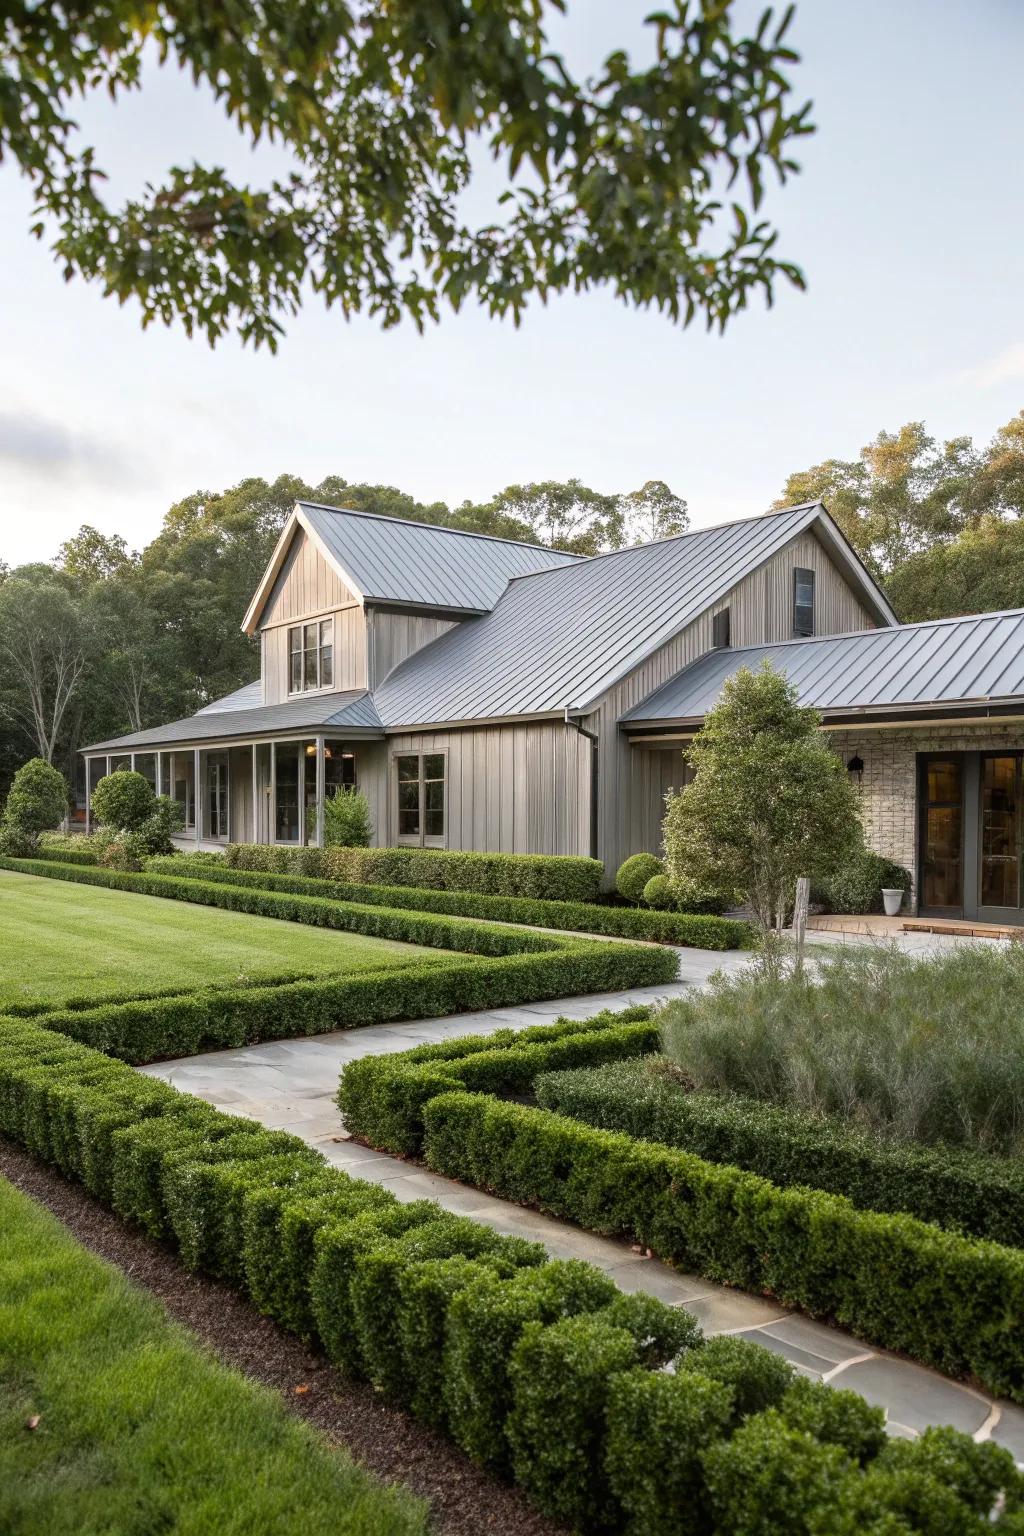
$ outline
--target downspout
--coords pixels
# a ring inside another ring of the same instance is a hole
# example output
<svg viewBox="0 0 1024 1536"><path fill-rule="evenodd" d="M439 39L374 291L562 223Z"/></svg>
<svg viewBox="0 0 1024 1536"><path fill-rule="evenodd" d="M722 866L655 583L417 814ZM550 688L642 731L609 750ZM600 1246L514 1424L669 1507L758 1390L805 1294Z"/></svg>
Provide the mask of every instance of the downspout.
<svg viewBox="0 0 1024 1536"><path fill-rule="evenodd" d="M565 709L565 723L574 727L577 732L591 743L590 827L590 857L598 859L599 799L599 736L582 725L577 717L571 715L568 707Z"/></svg>

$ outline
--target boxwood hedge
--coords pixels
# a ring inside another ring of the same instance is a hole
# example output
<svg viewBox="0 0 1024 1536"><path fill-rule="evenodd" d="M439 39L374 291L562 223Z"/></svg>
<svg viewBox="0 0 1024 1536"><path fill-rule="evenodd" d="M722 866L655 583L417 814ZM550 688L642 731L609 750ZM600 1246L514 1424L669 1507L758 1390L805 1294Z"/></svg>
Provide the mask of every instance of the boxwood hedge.
<svg viewBox="0 0 1024 1536"><path fill-rule="evenodd" d="M180 876L185 874L209 881L386 906L562 930L621 937L714 950L738 949L749 943L750 927L741 921L693 913L658 911L577 901L559 901L438 889L364 884L272 871L253 871L233 866L185 863L190 856L174 855L146 860L148 872Z"/></svg>
<svg viewBox="0 0 1024 1536"><path fill-rule="evenodd" d="M397 885L568 901L592 901L599 893L604 871L601 861L584 857L486 853L410 848L358 848L352 847L298 848L253 844L228 844L224 860L230 868L315 875L366 884Z"/></svg>
<svg viewBox="0 0 1024 1536"><path fill-rule="evenodd" d="M776 1360L766 1373L756 1346L733 1340L702 1342L694 1320L652 1298L620 1295L606 1275L581 1262L547 1261L539 1246L503 1236L424 1200L403 1206L391 1192L331 1169L301 1140L226 1114L28 1020L0 1020L0 1131L81 1183L100 1201L174 1245L187 1264L241 1288L265 1315L316 1340L337 1366L368 1378L390 1399L419 1411L481 1461L512 1470L541 1507L588 1530L705 1533L872 1530L871 1520L917 1500L941 1510L947 1530L1013 1530L1024 1484L1008 1452L949 1431L929 1432L917 1444L879 1448L877 1411L833 1400L830 1388L795 1382L789 1367ZM658 1368L675 1357L674 1375ZM996 1506L1006 1513L984 1524Z"/></svg>
<svg viewBox="0 0 1024 1536"><path fill-rule="evenodd" d="M684 1149L715 1162L732 1164L770 1178L778 1185L807 1185L847 1197L857 1206L878 1211L900 1212L997 1242L1024 1247L1024 1166L1020 1161L959 1148L887 1142L835 1119L731 1095L690 1092L646 1063L631 1061L580 1070L554 1071L538 1078L534 1086L540 1105L593 1126Z"/></svg>

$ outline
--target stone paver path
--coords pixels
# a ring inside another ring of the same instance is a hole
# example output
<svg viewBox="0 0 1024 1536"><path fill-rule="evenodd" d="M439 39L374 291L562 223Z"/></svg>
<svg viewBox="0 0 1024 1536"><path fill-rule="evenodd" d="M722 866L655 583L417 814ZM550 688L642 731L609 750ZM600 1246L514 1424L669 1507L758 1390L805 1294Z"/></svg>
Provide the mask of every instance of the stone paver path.
<svg viewBox="0 0 1024 1536"><path fill-rule="evenodd" d="M445 1178L419 1166L363 1146L347 1138L334 1098L342 1066L360 1056L406 1050L416 1044L546 1022L561 1014L585 1019L604 1008L661 1000L703 983L714 970L736 970L746 962L744 956L683 949L680 954L680 981L670 985L385 1026L373 1026L153 1064L141 1069L228 1112L252 1117L270 1128L289 1130L317 1148L330 1163L358 1177L389 1186L401 1201L429 1197L452 1211L472 1216L499 1231L542 1241L553 1257L582 1258L604 1269L625 1291L646 1291L696 1314L708 1334L727 1333L749 1338L785 1356L807 1375L852 1389L886 1409L891 1432L911 1437L930 1424L951 1424L975 1437L1003 1444L1024 1464L1024 1411L868 1345L847 1334L790 1312L771 1300L723 1287L638 1254L624 1243L604 1238Z"/></svg>

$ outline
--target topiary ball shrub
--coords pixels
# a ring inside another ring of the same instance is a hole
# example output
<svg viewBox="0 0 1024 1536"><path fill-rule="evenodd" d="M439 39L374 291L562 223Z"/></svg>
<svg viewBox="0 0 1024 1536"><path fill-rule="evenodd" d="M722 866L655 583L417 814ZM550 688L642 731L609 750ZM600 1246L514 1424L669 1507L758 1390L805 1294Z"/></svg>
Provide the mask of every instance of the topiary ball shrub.
<svg viewBox="0 0 1024 1536"><path fill-rule="evenodd" d="M668 877L662 873L652 877L643 888L642 899L647 906L657 910L667 910L675 907L676 901L674 889Z"/></svg>
<svg viewBox="0 0 1024 1536"><path fill-rule="evenodd" d="M619 868L616 877L616 889L623 898L638 905L643 901L645 886L655 877L664 873L662 862L652 854L640 853L627 858Z"/></svg>
<svg viewBox="0 0 1024 1536"><path fill-rule="evenodd" d="M92 794L92 810L102 824L123 831L137 831L154 812L156 803L154 791L146 778L138 772L121 769L99 780Z"/></svg>
<svg viewBox="0 0 1024 1536"><path fill-rule="evenodd" d="M883 888L910 890L912 883L911 874L906 868L866 848L839 866L822 880L816 891L830 911L846 914L880 913L883 909L882 893Z"/></svg>
<svg viewBox="0 0 1024 1536"><path fill-rule="evenodd" d="M67 784L62 774L50 764L39 758L34 758L23 765L15 774L4 809L3 826L11 841L33 842L40 832L58 827L66 813L68 801Z"/></svg>

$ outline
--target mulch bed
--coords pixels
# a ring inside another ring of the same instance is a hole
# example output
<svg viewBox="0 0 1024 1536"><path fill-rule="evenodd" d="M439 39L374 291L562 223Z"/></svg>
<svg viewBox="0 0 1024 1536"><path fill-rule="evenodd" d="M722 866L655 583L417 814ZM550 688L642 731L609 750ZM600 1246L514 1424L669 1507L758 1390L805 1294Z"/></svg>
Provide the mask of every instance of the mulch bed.
<svg viewBox="0 0 1024 1536"><path fill-rule="evenodd" d="M344 1447L356 1461L386 1482L401 1482L430 1503L433 1529L441 1536L470 1536L482 1532L503 1536L557 1536L565 1529L535 1511L520 1493L477 1467L444 1437L384 1401L365 1383L347 1381L316 1353L260 1315L232 1289L186 1271L170 1251L129 1228L79 1188L0 1137L0 1175L50 1210L84 1246L121 1269L132 1281L159 1297L169 1314L207 1344L221 1361L281 1395L289 1410L315 1427L330 1443Z"/></svg>

